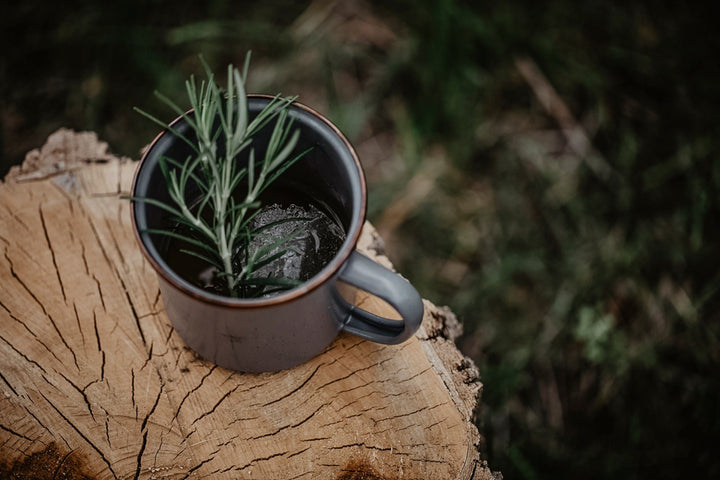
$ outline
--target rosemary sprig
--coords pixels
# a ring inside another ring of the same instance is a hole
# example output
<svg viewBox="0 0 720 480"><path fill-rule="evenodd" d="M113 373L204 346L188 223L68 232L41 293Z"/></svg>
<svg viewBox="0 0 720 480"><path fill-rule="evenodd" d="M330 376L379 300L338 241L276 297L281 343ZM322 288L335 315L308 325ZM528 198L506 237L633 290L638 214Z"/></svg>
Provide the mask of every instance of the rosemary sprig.
<svg viewBox="0 0 720 480"><path fill-rule="evenodd" d="M132 200L146 202L169 212L177 223L184 226L188 234L180 230L155 229L146 231L182 240L199 250L185 250L186 254L199 258L218 269L218 278L224 279L229 296L240 296L260 292L267 286L283 289L298 285L299 281L285 278L252 278L256 270L282 256L284 245L299 233L294 232L249 255L248 246L259 230L250 230L250 222L259 209L259 195L286 170L301 158L307 151L293 155L299 136L299 129L292 130L292 121L288 116L289 106L297 98L276 96L250 121L245 86L250 57L248 53L242 72L230 65L227 70L227 88L225 92L218 86L208 65L202 61L207 78L198 83L192 75L185 85L192 112L188 114L169 98L157 92L156 96L185 120L195 133L195 142L149 113L137 108L137 112L169 131L190 146L194 154L184 159L159 158L159 166L165 179L172 204L149 198L136 197ZM264 156L257 160L252 137L271 122L275 122ZM200 192L199 198L189 198L188 190L191 185ZM247 260L239 266L232 258L239 253ZM218 153L218 140L224 141L224 153ZM247 156L247 162L242 162L237 158L242 154ZM245 189L242 196L238 194L241 187Z"/></svg>

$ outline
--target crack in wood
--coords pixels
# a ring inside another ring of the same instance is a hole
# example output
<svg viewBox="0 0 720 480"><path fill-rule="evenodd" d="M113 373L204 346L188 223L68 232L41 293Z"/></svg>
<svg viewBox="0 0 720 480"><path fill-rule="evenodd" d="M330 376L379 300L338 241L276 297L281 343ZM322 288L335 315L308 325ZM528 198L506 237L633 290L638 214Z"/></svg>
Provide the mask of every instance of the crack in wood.
<svg viewBox="0 0 720 480"><path fill-rule="evenodd" d="M224 442L220 444L218 444L218 447L224 447L232 443L235 439L239 438L239 434L231 437L231 438Z"/></svg>
<svg viewBox="0 0 720 480"><path fill-rule="evenodd" d="M93 320L94 330L96 341L97 348L98 352L102 352L103 351L101 345L100 337L98 329L97 318L97 314L94 308L93 309Z"/></svg>
<svg viewBox="0 0 720 480"><path fill-rule="evenodd" d="M144 430L140 448L139 452L137 456L136 465L136 469L134 477L133 476L134 480L138 480L141 472L142 461L142 457L145 450L147 444L147 440L148 432Z"/></svg>
<svg viewBox="0 0 720 480"><path fill-rule="evenodd" d="M166 346L170 341L170 339L174 331L174 327L172 326L170 326L170 328L166 337L165 342Z"/></svg>
<svg viewBox="0 0 720 480"><path fill-rule="evenodd" d="M28 226L22 219L21 217L20 217L8 207L6 205L2 204L3 209L17 222L27 231L32 231Z"/></svg>
<svg viewBox="0 0 720 480"><path fill-rule="evenodd" d="M364 339L360 339L354 343L349 346L344 346L343 351L343 355L345 355L350 351L361 345L369 343L368 342L368 341Z"/></svg>
<svg viewBox="0 0 720 480"><path fill-rule="evenodd" d="M154 341L151 341L150 346L147 357L146 358L143 364L139 370L140 371L144 370L151 360L152 358L154 345Z"/></svg>
<svg viewBox="0 0 720 480"><path fill-rule="evenodd" d="M193 473L199 469L204 465L212 461L215 457L213 456L209 458L204 460L194 467L188 470L187 474L183 477L183 480L184 480L190 477Z"/></svg>
<svg viewBox="0 0 720 480"><path fill-rule="evenodd" d="M176 368L178 368L180 361L180 360L183 356L183 354L182 350L177 349L179 350L177 351L174 366Z"/></svg>
<svg viewBox="0 0 720 480"><path fill-rule="evenodd" d="M77 359L77 357L73 349L69 345L62 334L55 321L52 317L48 315L47 318L49 319L55 330L58 334L62 342L67 349L70 353L73 359L73 363L74 363L77 370L80 371L80 368ZM57 358L52 351L54 357Z"/></svg>
<svg viewBox="0 0 720 480"><path fill-rule="evenodd" d="M220 385L221 386L226 385L224 384L228 382L232 379L237 375L237 372L233 371L230 372L230 373Z"/></svg>
<svg viewBox="0 0 720 480"><path fill-rule="evenodd" d="M68 450L72 450L72 448L69 443L62 434L58 434L58 435L60 438L65 444Z"/></svg>
<svg viewBox="0 0 720 480"><path fill-rule="evenodd" d="M82 203L80 203L81 209L88 223L107 264L111 267L125 294L126 299L132 313L143 344L147 347L146 343L146 339L139 322L138 315L128 289L123 279L114 262L111 260L97 229L89 214L85 209ZM117 242L112 234L112 230L110 229L112 239L116 247L119 250ZM100 283L98 282L98 287L100 287ZM103 302L103 307L105 310L105 306ZM101 294L101 299L103 298Z"/></svg>
<svg viewBox="0 0 720 480"><path fill-rule="evenodd" d="M194 420L191 424L192 427L199 421L203 418L215 412L216 409L232 394L241 386L237 385L236 387L229 391L224 394L220 399L213 407L211 410L204 413L199 417Z"/></svg>
<svg viewBox="0 0 720 480"><path fill-rule="evenodd" d="M105 218L105 225L109 233L110 231L110 239L117 253L120 260L121 264L126 265L128 264L121 248L113 232L113 226L109 219Z"/></svg>
<svg viewBox="0 0 720 480"><path fill-rule="evenodd" d="M31 457L32 456L26 453L21 449L13 446L12 446L8 448L10 448L15 451L27 458ZM5 447L5 446L7 442L7 439L5 443L4 441L2 445L0 445L0 446Z"/></svg>
<svg viewBox="0 0 720 480"><path fill-rule="evenodd" d="M124 292L127 302L131 310L136 326L143 344L147 349L147 343L145 335L143 331L140 323L140 319L133 303L129 290L126 285L119 271L118 271L116 267L114 269L116 276L120 283Z"/></svg>
<svg viewBox="0 0 720 480"><path fill-rule="evenodd" d="M230 427L237 423L255 420L256 420L262 417L256 416L252 416L254 417L240 417L236 418L227 424L226 429L225 427L226 430Z"/></svg>
<svg viewBox="0 0 720 480"><path fill-rule="evenodd" d="M305 452L311 449L311 447L307 447L303 449L288 455L287 456L286 458L289 459L296 456L300 455Z"/></svg>
<svg viewBox="0 0 720 480"><path fill-rule="evenodd" d="M56 276L60 286L61 292L65 303L67 306L67 298L64 286L57 263L54 249L52 245L45 221L45 217L43 212L42 203L38 204L38 210L44 235L48 248L50 252L53 265L55 270Z"/></svg>
<svg viewBox="0 0 720 480"><path fill-rule="evenodd" d="M19 396L18 392L17 392L6 378L2 373L0 370L0 378L10 389L15 396L15 397L19 397Z"/></svg>
<svg viewBox="0 0 720 480"><path fill-rule="evenodd" d="M33 412L31 412L27 406L24 406L25 411L52 437L55 438L55 434L45 426Z"/></svg>
<svg viewBox="0 0 720 480"><path fill-rule="evenodd" d="M255 458L248 463L242 466L234 468L237 471L241 471L252 466L254 464L263 461L267 461L271 459L288 455L288 451L284 451L278 453L272 454L266 457L259 457Z"/></svg>
<svg viewBox="0 0 720 480"><path fill-rule="evenodd" d="M152 304L153 309L155 309L160 301L161 293L159 288L158 288L155 299L154 300ZM165 309L161 310L164 311L164 310Z"/></svg>
<svg viewBox="0 0 720 480"><path fill-rule="evenodd" d="M307 472L302 473L290 478L287 479L290 480L297 480L303 477L305 477L309 475L312 477L314 476L315 472L316 471L312 470Z"/></svg>
<svg viewBox="0 0 720 480"><path fill-rule="evenodd" d="M217 469L209 474L208 476L212 477L219 474L226 473L234 469L235 467L232 465L223 469Z"/></svg>
<svg viewBox="0 0 720 480"><path fill-rule="evenodd" d="M0 307L6 311L10 318L19 324L33 337L37 340L40 341L38 336L31 330L27 324L18 318L0 301ZM48 348L45 346L46 350Z"/></svg>
<svg viewBox="0 0 720 480"><path fill-rule="evenodd" d="M82 396L88 411L93 421L93 422L97 423L88 397L84 389L82 389L61 372L57 371L58 374L69 384ZM42 377L47 383L55 388L58 388L53 384L42 374Z"/></svg>
<svg viewBox="0 0 720 480"><path fill-rule="evenodd" d="M102 362L101 360L100 371L100 379L102 382L105 378L106 353L103 350L101 353Z"/></svg>
<svg viewBox="0 0 720 480"><path fill-rule="evenodd" d="M370 412L376 413L390 408L390 405L385 405L381 407L376 406L372 405L363 409L352 415L349 415L345 418L352 418L362 416L367 413ZM372 417L372 416L368 417L373 421L376 427L378 422Z"/></svg>
<svg viewBox="0 0 720 480"><path fill-rule="evenodd" d="M16 353L22 357L25 361L34 365L38 368L44 373L47 373L43 367L37 362L31 359L21 352L18 349L2 336L0 334L0 339L12 349Z"/></svg>
<svg viewBox="0 0 720 480"><path fill-rule="evenodd" d="M296 388L278 398L264 404L261 406L264 408L277 403L288 398L306 386L315 375L321 367L325 366L325 363L319 363L306 379L299 384Z"/></svg>
<svg viewBox="0 0 720 480"><path fill-rule="evenodd" d="M301 442L311 442L327 440L333 437L314 437L312 438L300 439Z"/></svg>
<svg viewBox="0 0 720 480"><path fill-rule="evenodd" d="M397 383L405 383L413 380L419 376L432 371L432 367L427 367L421 371L411 376L404 379L398 381Z"/></svg>
<svg viewBox="0 0 720 480"><path fill-rule="evenodd" d="M338 409L338 413L345 409L350 407L355 404L359 403L363 400L375 394L380 394L380 392L374 390L369 393L355 398L350 402L344 405ZM376 382L370 382L358 387L360 388L364 387Z"/></svg>
<svg viewBox="0 0 720 480"><path fill-rule="evenodd" d="M63 414L61 410L41 392L39 393L45 400L52 409L56 411L59 416L93 449L100 457L105 464L115 480L119 479L118 478L113 468L111 463L100 448L93 443L85 434L80 431L68 417ZM62 435L60 435L61 439L65 442L69 449L72 450L69 444Z"/></svg>
<svg viewBox="0 0 720 480"><path fill-rule="evenodd" d="M339 396L340 395L354 391L359 389L364 388L370 385L377 383L377 379L373 379L371 380L366 382L366 383L359 385L346 389L335 392L335 394ZM356 397L359 398L364 398L370 395L368 395L361 397Z"/></svg>
<svg viewBox="0 0 720 480"><path fill-rule="evenodd" d="M302 420L296 423L283 426L273 432L267 433L262 435L250 437L246 440L257 440L262 438L271 437L276 435L282 431L285 430L299 427L308 421L313 417L323 408L331 404L331 402L327 402L322 404L316 409L312 413Z"/></svg>
<svg viewBox="0 0 720 480"><path fill-rule="evenodd" d="M74 300L73 302L73 308L78 329L79 332L81 336L82 344L85 345L85 339L84 334L82 329L76 302Z"/></svg>
<svg viewBox="0 0 720 480"><path fill-rule="evenodd" d="M425 427L423 427L427 430L428 430L438 425L447 421L449 417L445 417L440 420Z"/></svg>
<svg viewBox="0 0 720 480"><path fill-rule="evenodd" d="M75 353L66 341L53 317L48 312L43 304L37 297L21 279L15 271L13 263L7 254L7 250L5 250L4 255L9 264L11 274L13 277L33 299L40 308L44 315L50 322L59 337L61 341L68 350L72 356L77 369L80 370ZM35 336L42 345L61 363L60 359L56 355L44 342L40 341L39 337Z"/></svg>
<svg viewBox="0 0 720 480"><path fill-rule="evenodd" d="M343 422L343 418L332 422L319 425L319 428L326 428L331 426L336 425ZM352 416L348 417L344 417L347 418L351 418ZM359 415L353 415L356 416L361 416Z"/></svg>
<svg viewBox="0 0 720 480"><path fill-rule="evenodd" d="M107 312L107 309L105 304L104 297L102 290L101 283L94 274L92 274L92 278L94 281L96 285L100 299L101 304L103 308L103 311Z"/></svg>
<svg viewBox="0 0 720 480"><path fill-rule="evenodd" d="M83 264L85 272L87 276L90 276L90 271L89 266L86 255L86 249L84 243L80 242L81 252L81 257L83 261Z"/></svg>
<svg viewBox="0 0 720 480"><path fill-rule="evenodd" d="M151 311L145 314L139 316L138 319L141 320L146 318L155 316L159 315L165 311L163 310L159 310L157 311Z"/></svg>
<svg viewBox="0 0 720 480"><path fill-rule="evenodd" d="M381 447L368 444L364 442L358 442L339 446L332 446L327 448L330 450L337 450L349 448L361 448L378 451L385 452L389 452L394 455L410 456L410 453L398 451L396 447Z"/></svg>
<svg viewBox="0 0 720 480"><path fill-rule="evenodd" d="M22 252L23 256L22 260L28 260L36 266L38 270L46 270L46 266L38 261L36 257L38 256L28 251L22 244L12 243L12 248L18 250L16 251ZM11 246L9 243L3 246L6 250Z"/></svg>
<svg viewBox="0 0 720 480"><path fill-rule="evenodd" d="M131 396L132 406L135 407L136 411L136 417L137 415L137 406L135 400L135 373L133 368L131 368Z"/></svg>
<svg viewBox="0 0 720 480"><path fill-rule="evenodd" d="M403 414L393 415L393 416L380 419L374 421L376 424L382 422L394 420L414 415L421 412L425 411L429 411L442 406L447 405L447 402L442 402L431 407L425 406L419 409L409 412Z"/></svg>
<svg viewBox="0 0 720 480"><path fill-rule="evenodd" d="M158 446L155 452L153 460L153 467L157 467L157 459L160 451L163 444L164 438L164 434L165 433L161 432L160 437L158 444Z"/></svg>
<svg viewBox="0 0 720 480"><path fill-rule="evenodd" d="M112 448L111 439L110 441L109 424L109 414L106 410L102 409L105 411L105 416L106 414L104 425L105 423L105 437L109 447Z"/></svg>
<svg viewBox="0 0 720 480"><path fill-rule="evenodd" d="M14 436L21 438L31 443L31 445L34 441L34 440L7 427L1 424L0 425L0 430L2 430L9 433Z"/></svg>
<svg viewBox="0 0 720 480"><path fill-rule="evenodd" d="M145 431L149 420L152 415L157 407L163 391L163 382L162 384L161 382L159 391L154 403L147 415L145 417L141 425L141 431Z"/></svg>
<svg viewBox="0 0 720 480"><path fill-rule="evenodd" d="M333 384L340 382L349 378L352 376L359 375L361 372L375 368L375 365L369 365L365 367L353 370L352 370L346 375L342 377L338 377L328 382L317 387L317 391L323 389Z"/></svg>
<svg viewBox="0 0 720 480"><path fill-rule="evenodd" d="M213 365L209 371L203 376L197 386L185 394L185 395L179 404L170 422L171 423L176 420L184 403L190 395L197 391L197 390L201 388L205 381L216 369L218 365Z"/></svg>
<svg viewBox="0 0 720 480"><path fill-rule="evenodd" d="M413 424L406 425L405 427L394 429L394 431L399 432L413 428L425 428L415 423L411 423ZM383 433L381 432L383 431L379 432L377 433Z"/></svg>

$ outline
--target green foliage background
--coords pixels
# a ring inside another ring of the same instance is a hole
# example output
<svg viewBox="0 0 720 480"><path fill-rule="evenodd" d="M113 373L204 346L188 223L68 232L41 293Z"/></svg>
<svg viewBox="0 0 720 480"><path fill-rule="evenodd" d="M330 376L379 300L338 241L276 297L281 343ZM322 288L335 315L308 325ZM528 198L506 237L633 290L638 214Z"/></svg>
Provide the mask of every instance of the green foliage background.
<svg viewBox="0 0 720 480"><path fill-rule="evenodd" d="M718 478L720 434L720 248L720 130L720 35L716 32L717 6L642 1L468 2L459 0L264 2L218 0L180 5L164 0L99 3L75 0L59 3L28 0L4 9L1 21L0 98L2 174L58 127L96 130L115 153L138 158L139 149L154 136L155 127L136 118L132 106L153 107L153 88L179 100L184 77L200 71L196 54L203 53L217 70L229 62L240 64L246 50L253 49L250 90L296 94L338 123L359 149L370 183L370 217L385 234L392 259L428 299L451 306L466 326L460 347L477 362L485 388L477 420L486 437L485 456L507 478ZM517 64L529 58L573 115L572 129L588 136L593 149L582 152L568 142L568 129L544 106ZM587 166L596 158L613 172L606 179Z"/></svg>

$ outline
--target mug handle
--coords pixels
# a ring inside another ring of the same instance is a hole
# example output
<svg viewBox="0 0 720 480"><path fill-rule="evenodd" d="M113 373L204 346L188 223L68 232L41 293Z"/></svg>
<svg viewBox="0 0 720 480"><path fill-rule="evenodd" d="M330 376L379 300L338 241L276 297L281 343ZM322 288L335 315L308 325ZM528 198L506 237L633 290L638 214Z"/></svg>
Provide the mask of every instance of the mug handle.
<svg viewBox="0 0 720 480"><path fill-rule="evenodd" d="M399 344L411 337L418 329L422 321L424 310L422 301L418 293L409 282L396 273L382 266L354 250L339 273L339 280L385 300L400 314L402 320L392 320L371 313L349 303L337 294L337 300L345 317L342 329L357 336L382 344Z"/></svg>

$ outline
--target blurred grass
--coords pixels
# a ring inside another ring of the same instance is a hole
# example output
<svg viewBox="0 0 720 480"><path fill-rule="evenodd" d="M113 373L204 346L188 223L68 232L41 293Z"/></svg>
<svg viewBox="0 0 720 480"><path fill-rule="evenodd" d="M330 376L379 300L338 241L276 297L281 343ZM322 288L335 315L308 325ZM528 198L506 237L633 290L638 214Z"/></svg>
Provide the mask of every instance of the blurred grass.
<svg viewBox="0 0 720 480"><path fill-rule="evenodd" d="M714 24L719 8L704 3L686 7L654 2L585 1L472 3L449 0L374 2L214 2L179 7L163 0L102 5L86 2L54 4L30 0L8 10L0 32L6 52L0 62L0 111L3 170L60 126L96 130L115 152L133 157L155 132L130 112L133 105L151 108L153 88L174 94L189 73L198 71L197 53L201 52L218 68L231 60L239 64L247 48L255 53L250 85L253 91L295 93L339 124L357 147L370 183L370 215L385 237L393 261L427 299L450 305L466 325L460 348L478 363L485 387L478 422L486 436L487 459L508 478L718 478L720 463L715 451L720 441L720 333L719 164L720 37ZM537 95L542 84L555 91L555 104ZM608 177L591 167L595 161L608 167ZM535 67L524 73L517 60ZM576 142L578 131L590 144Z"/></svg>

